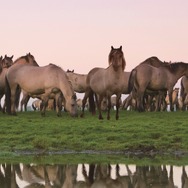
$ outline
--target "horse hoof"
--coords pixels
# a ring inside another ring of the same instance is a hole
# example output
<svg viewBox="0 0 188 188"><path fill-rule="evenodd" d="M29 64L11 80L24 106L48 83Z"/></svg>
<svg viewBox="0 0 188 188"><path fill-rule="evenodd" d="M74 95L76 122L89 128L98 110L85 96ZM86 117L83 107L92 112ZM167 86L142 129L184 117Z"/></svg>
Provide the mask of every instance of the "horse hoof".
<svg viewBox="0 0 188 188"><path fill-rule="evenodd" d="M103 120L103 117L101 116L99 116L99 120Z"/></svg>

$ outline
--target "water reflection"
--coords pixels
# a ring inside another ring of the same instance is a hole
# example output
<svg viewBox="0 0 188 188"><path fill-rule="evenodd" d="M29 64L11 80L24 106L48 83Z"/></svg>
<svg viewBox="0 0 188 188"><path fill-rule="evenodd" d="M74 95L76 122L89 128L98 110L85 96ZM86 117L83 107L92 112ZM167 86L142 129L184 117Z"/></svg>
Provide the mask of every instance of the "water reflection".
<svg viewBox="0 0 188 188"><path fill-rule="evenodd" d="M188 170L184 167L168 166L163 165L161 166L150 166L120 165L104 165L96 164L62 165L51 165L21 164L1 164L0 169L0 188L65 188L150 188L174 188L178 187L187 188L188 186L188 179L187 174Z"/></svg>

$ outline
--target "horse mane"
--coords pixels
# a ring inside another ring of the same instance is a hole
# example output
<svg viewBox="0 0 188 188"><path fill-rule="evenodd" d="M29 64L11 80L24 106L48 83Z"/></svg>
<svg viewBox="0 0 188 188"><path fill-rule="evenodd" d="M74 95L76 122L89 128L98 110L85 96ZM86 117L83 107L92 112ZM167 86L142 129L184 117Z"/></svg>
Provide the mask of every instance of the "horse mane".
<svg viewBox="0 0 188 188"><path fill-rule="evenodd" d="M165 67L169 68L169 70L173 73L177 71L177 66L181 65L184 66L185 66L185 69L188 64L183 62L172 62L174 63L169 63L168 66Z"/></svg>

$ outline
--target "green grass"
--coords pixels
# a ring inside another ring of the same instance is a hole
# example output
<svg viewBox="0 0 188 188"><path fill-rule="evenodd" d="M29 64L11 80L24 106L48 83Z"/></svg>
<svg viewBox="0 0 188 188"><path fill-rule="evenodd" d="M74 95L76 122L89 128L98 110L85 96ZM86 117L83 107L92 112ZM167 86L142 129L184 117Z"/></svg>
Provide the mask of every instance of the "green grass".
<svg viewBox="0 0 188 188"><path fill-rule="evenodd" d="M54 152L55 153L67 151L75 151L79 153L83 151L91 150L96 152L111 151L113 155L117 151L121 153L128 152L139 152L141 151L147 154L153 151L158 151L160 157L164 157L166 155L170 155L174 157L176 152L188 152L188 112L147 112L143 113L126 111L120 111L120 117L118 121L115 120L115 112L111 113L111 120L106 120L106 114L103 112L104 120L98 120L98 116L93 116L87 111L84 118L72 118L65 112L61 118L56 116L55 112L47 112L45 117L41 117L39 112L28 112L20 113L16 116L11 116L4 114L0 114L0 159L2 160L28 153L28 152L33 154Z"/></svg>

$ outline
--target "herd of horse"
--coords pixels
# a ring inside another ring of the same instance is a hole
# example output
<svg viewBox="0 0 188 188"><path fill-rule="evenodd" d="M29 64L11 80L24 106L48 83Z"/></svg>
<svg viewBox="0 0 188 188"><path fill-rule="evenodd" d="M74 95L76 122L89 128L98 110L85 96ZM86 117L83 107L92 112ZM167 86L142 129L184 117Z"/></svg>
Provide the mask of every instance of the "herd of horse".
<svg viewBox="0 0 188 188"><path fill-rule="evenodd" d="M19 181L26 183L25 188L33 187L38 188L104 188L144 188L148 187L155 188L159 188L163 187L167 188L175 188L180 187L176 185L177 181L178 180L174 181L175 174L174 173L175 170L173 166L160 165L152 166L135 166L135 169L134 169L128 165L120 164L115 165L105 164L85 164L73 165L65 164L57 165L53 164L49 165L27 164L0 164L0 183L1 187L12 187L19 188ZM182 188L187 188L188 184L188 178L186 169L183 165L180 175L181 179L179 183Z"/></svg>
<svg viewBox="0 0 188 188"><path fill-rule="evenodd" d="M5 102L3 107L0 106L0 110L9 114L15 115L20 103L21 105L21 110L26 109L30 97L40 99L40 104L38 108L44 117L49 100L53 100L54 104L53 109L55 109L58 116L61 116L62 110L62 106L74 117L78 116L78 105L76 95L76 93L84 93L81 108L81 117L85 116L84 115L86 105L92 114L95 114L97 109L99 114L98 118L103 120L102 112L104 109L104 104L106 105L105 109L107 110L107 119L110 119L110 112L112 105L112 98L115 98L116 114L116 119L119 119L119 109L131 106L132 108L141 112L149 110L160 111L166 109L167 103L169 103L171 111L174 111L174 101L178 104L178 93L174 86L181 77L181 86L180 93L181 105L177 105L177 108L181 106L184 111L187 107L188 95L188 63L180 62L173 63L163 62L156 57L151 57L142 62L130 72L125 72L126 63L122 47L116 48L112 46L108 58L108 64L106 68L102 68L96 67L90 70L88 74L79 74L69 70L65 71L60 67L54 64L50 64L45 66L39 66L34 57L34 56L29 53L13 61L13 56L9 57L6 54L4 57L0 56L0 100L5 94ZM124 94L129 94L125 101L121 102L121 96ZM20 96L21 92L23 97L20 102Z"/></svg>

